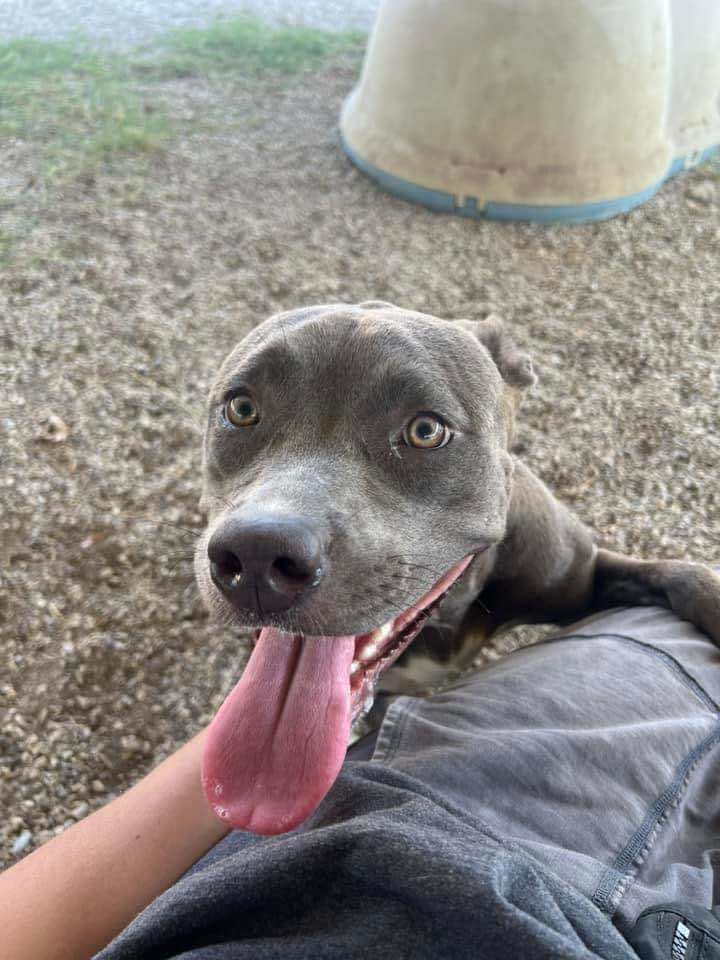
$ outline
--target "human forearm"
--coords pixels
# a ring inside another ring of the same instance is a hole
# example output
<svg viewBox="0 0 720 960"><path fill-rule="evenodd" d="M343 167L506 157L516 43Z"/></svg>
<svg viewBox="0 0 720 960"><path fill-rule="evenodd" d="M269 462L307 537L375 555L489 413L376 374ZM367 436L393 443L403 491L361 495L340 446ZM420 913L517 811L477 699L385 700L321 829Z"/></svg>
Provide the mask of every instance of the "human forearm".
<svg viewBox="0 0 720 960"><path fill-rule="evenodd" d="M0 955L19 960L85 960L102 948L159 894L165 890L228 831L208 807L200 785L200 767L204 730L119 798L91 815L0 875Z"/></svg>

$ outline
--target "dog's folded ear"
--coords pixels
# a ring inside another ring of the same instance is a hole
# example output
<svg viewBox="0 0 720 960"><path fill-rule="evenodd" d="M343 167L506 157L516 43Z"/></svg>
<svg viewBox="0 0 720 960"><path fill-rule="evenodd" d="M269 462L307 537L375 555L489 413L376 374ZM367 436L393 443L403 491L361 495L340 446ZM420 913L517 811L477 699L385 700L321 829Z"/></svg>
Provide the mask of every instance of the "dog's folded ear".
<svg viewBox="0 0 720 960"><path fill-rule="evenodd" d="M493 314L481 321L460 320L455 322L473 335L487 348L506 383L513 387L522 389L534 385L537 380L530 356L519 349L506 331L502 320Z"/></svg>

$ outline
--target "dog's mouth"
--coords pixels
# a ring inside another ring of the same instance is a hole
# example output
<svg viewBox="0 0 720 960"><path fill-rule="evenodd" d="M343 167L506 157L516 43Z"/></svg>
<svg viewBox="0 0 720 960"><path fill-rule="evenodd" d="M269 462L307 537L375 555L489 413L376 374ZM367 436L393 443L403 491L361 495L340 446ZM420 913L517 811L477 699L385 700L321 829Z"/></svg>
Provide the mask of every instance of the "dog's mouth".
<svg viewBox="0 0 720 960"><path fill-rule="evenodd" d="M360 714L366 701L371 697L379 675L401 655L472 561L473 553L456 564L415 603L376 630L360 635L321 637L284 633L269 626L261 630L241 679L224 702L208 730L203 759L202 781L205 794L216 815L233 827L267 835L287 832L302 823L316 808L334 782L344 759L352 720Z"/></svg>
<svg viewBox="0 0 720 960"><path fill-rule="evenodd" d="M368 700L372 698L377 681L381 673L396 661L411 643L467 568L474 555L470 555L455 565L417 602L397 616L371 632L356 637L354 655L350 669L350 680L352 719L356 719L362 711Z"/></svg>

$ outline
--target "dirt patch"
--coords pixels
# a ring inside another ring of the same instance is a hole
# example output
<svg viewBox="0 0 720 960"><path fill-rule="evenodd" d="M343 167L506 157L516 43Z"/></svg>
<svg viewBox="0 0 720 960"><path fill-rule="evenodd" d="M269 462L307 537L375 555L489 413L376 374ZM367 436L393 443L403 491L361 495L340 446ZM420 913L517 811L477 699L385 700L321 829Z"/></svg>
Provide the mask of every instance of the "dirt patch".
<svg viewBox="0 0 720 960"><path fill-rule="evenodd" d="M720 460L717 346L720 339L719 183L711 173L696 172L674 180L640 212L604 224L573 229L482 223L437 216L382 194L347 162L338 147L337 112L355 77L349 69L334 66L287 89L268 84L261 98L232 84L169 83L163 93L197 128L159 158L96 172L27 212L29 234L0 282L2 410L2 586L0 590L0 858L26 830L25 851L123 789L209 719L238 675L245 654L241 637L208 624L192 584L190 556L197 527L203 400L210 377L226 351L252 326L274 311L314 302L384 299L449 318L501 314L535 358L542 379L523 410L516 450L597 532L602 543L643 556L720 559ZM0 180L17 175L8 165Z"/></svg>

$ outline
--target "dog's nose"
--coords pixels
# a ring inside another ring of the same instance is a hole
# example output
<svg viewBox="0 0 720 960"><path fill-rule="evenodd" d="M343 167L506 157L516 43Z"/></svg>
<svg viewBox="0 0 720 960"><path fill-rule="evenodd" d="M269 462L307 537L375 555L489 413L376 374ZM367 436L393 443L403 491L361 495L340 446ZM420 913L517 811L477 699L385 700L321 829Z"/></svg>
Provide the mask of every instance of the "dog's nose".
<svg viewBox="0 0 720 960"><path fill-rule="evenodd" d="M296 517L255 517L251 519L231 518L214 532L208 544L208 555L212 580L236 608L252 611L259 615L285 612L297 604L305 592L319 583L323 573L324 559L321 538L310 519Z"/></svg>

